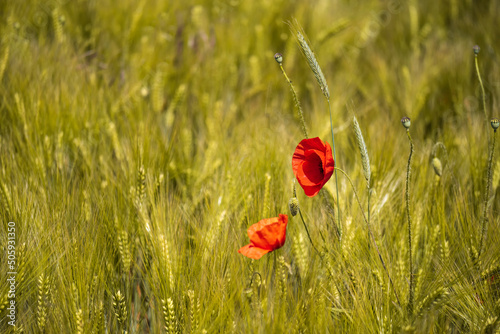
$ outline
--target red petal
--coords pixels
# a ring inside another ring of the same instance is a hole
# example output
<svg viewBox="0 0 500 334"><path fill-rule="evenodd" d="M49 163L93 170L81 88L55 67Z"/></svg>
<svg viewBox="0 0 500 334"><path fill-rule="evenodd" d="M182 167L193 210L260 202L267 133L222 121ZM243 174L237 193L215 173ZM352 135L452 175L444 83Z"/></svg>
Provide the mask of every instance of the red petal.
<svg viewBox="0 0 500 334"><path fill-rule="evenodd" d="M259 259L264 255L271 251L267 249L258 248L252 244L249 244L239 249L238 252L247 257L258 260Z"/></svg>
<svg viewBox="0 0 500 334"><path fill-rule="evenodd" d="M323 167L324 171L324 177L325 183L326 183L333 173L335 165L335 163L332 154L332 150L329 144L325 142L325 158Z"/></svg>
<svg viewBox="0 0 500 334"><path fill-rule="evenodd" d="M305 158L305 151L310 150L314 150L320 152L325 152L325 146L319 137L315 138L307 139L303 139L297 146L294 153L292 160L292 165L294 170L294 174L298 166Z"/></svg>
<svg viewBox="0 0 500 334"><path fill-rule="evenodd" d="M280 214L279 217L264 219L253 225L248 229L248 235L252 244L255 246L263 249L274 250L282 247L285 242L286 236L286 228L288 220L288 216L286 215Z"/></svg>

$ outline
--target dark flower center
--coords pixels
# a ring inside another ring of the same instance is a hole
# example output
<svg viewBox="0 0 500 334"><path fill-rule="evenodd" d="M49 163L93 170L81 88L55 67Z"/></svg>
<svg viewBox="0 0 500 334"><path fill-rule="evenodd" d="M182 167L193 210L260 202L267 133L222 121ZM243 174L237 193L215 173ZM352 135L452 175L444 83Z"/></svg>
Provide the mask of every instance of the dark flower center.
<svg viewBox="0 0 500 334"><path fill-rule="evenodd" d="M323 180L324 176L323 162L321 158L315 150L307 150L305 153L305 160L303 166L303 170L305 175L311 182L315 183L319 183Z"/></svg>

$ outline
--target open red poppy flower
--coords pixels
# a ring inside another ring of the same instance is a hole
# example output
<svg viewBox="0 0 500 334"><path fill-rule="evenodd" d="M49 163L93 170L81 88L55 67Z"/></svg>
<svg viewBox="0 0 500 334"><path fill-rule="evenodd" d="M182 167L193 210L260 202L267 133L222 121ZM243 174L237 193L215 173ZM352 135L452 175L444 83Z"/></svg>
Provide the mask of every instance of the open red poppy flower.
<svg viewBox="0 0 500 334"><path fill-rule="evenodd" d="M284 245L286 238L286 229L288 221L288 216L280 213L279 217L264 219L249 227L247 232L251 243L239 249L238 252L252 259L260 259L263 255L280 248Z"/></svg>
<svg viewBox="0 0 500 334"><path fill-rule="evenodd" d="M326 182L329 180L333 173L335 166L331 148L329 144L316 137L317 138L304 139L297 146L293 155L292 162L293 171L299 183L304 190L305 194L310 197L316 196Z"/></svg>

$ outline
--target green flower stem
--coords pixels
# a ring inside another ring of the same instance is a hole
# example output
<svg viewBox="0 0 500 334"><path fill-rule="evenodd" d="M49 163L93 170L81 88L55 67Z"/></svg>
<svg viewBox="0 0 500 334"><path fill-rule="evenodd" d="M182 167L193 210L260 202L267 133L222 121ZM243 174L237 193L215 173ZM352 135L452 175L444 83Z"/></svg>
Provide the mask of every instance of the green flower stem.
<svg viewBox="0 0 500 334"><path fill-rule="evenodd" d="M375 238L373 233L371 229L371 226L363 210L363 208L358 196L357 192L354 186L352 181L345 171L341 170L343 169L336 168L336 170L340 170L338 171L342 172L349 182L354 192L355 196L356 199L361 210L363 217L368 229L369 233L371 237L377 253L378 253L379 258L388 277L392 288L396 297L399 306L401 306L399 298L388 270L384 261L381 254Z"/></svg>
<svg viewBox="0 0 500 334"><path fill-rule="evenodd" d="M487 123L488 122L488 118L486 108L485 95L485 91L481 77L479 70L477 54L475 54L475 64L476 70L481 88L482 90L482 94L483 110L485 115L485 119Z"/></svg>
<svg viewBox="0 0 500 334"><path fill-rule="evenodd" d="M299 207L299 214L305 228L307 235L312 246L317 253L320 254L320 253L316 247L315 246L313 242L309 232L306 224L300 209Z"/></svg>
<svg viewBox="0 0 500 334"><path fill-rule="evenodd" d="M340 210L339 201L338 182L337 171L336 167L334 171L335 173L335 182L337 198L338 223L337 224L339 232L339 243L341 242L342 236L342 228ZM335 163L337 163L335 146L334 139L333 126L332 115L331 106L329 98L327 98L328 105L329 109L330 119L330 123L332 139L333 155Z"/></svg>
<svg viewBox="0 0 500 334"><path fill-rule="evenodd" d="M486 189L484 197L484 202L483 215L481 231L480 244L478 252L481 254L483 247L484 241L486 237L488 218L487 214L489 206L488 204L490 196L490 191L492 180L492 167L494 156L495 147L496 139L496 129L493 135L493 141L488 161L488 165L487 180Z"/></svg>
<svg viewBox="0 0 500 334"><path fill-rule="evenodd" d="M285 78L290 86L292 93L295 105L296 105L301 123L302 128L305 138L308 138L308 135L306 126L305 121L300 103L298 99L297 94L291 81L287 75L282 65L283 64L279 64L281 70Z"/></svg>
<svg viewBox="0 0 500 334"><path fill-rule="evenodd" d="M327 194L327 190L323 188L319 191L319 195L321 196L325 206L328 212L328 214L331 214L333 218L333 221L336 231L335 231L340 244L342 234L342 230L341 227L335 219L335 210L334 205L330 202L329 197ZM321 233L324 242L326 243L326 241L323 236ZM332 198L334 202L334 200L333 196L330 197Z"/></svg>
<svg viewBox="0 0 500 334"><path fill-rule="evenodd" d="M407 133L410 144L410 152L408 160L407 170L406 185L405 193L406 201L406 206L408 225L408 232L409 254L409 266L410 274L408 310L411 315L413 312L414 289L413 276L412 246L411 222L410 207L410 196L409 187L411 176L411 163L414 147L410 133L408 128Z"/></svg>
<svg viewBox="0 0 500 334"><path fill-rule="evenodd" d="M367 193L368 197L367 204L367 219L369 225L370 223L370 206L371 192L372 194L369 184L367 187ZM370 248L370 245L369 246Z"/></svg>

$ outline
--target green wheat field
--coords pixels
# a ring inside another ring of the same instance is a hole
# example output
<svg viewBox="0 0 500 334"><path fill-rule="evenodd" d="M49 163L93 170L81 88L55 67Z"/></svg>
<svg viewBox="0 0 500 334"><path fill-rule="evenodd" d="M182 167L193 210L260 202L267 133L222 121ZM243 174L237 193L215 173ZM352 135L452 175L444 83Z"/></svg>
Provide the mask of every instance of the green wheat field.
<svg viewBox="0 0 500 334"><path fill-rule="evenodd" d="M500 333L500 154L494 119L500 116L500 2L464 0L267 1L219 0L150 1L146 0L21 0L0 2L0 333ZM316 197L307 197L292 170L292 155L304 137L304 125L310 138L318 137L335 149L335 172ZM264 219L282 214L289 216L285 244L255 261L237 252L250 241L246 229ZM411 119L408 130L401 124L403 116Z"/></svg>

